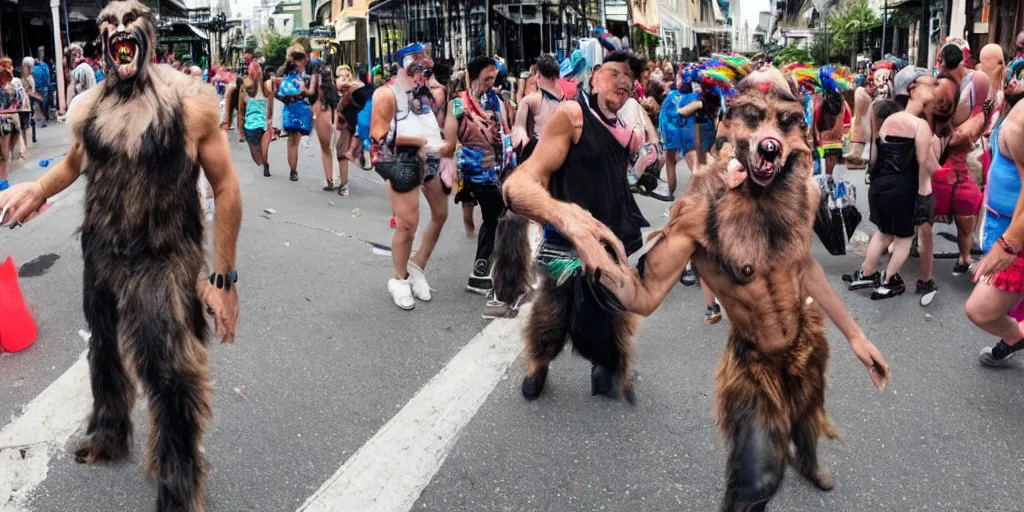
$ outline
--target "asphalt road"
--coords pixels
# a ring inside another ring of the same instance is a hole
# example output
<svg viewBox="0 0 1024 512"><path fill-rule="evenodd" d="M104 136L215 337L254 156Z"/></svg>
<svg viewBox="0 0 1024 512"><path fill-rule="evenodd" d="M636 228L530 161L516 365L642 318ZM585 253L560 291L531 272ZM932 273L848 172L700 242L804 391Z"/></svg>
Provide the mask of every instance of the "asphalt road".
<svg viewBox="0 0 1024 512"><path fill-rule="evenodd" d="M370 241L390 246L389 204L379 176L352 167L350 198L323 191L319 157L301 150L300 183L288 182L283 140L271 146L274 178L264 179L243 146L232 141L234 161L242 184L244 215L238 250L242 317L236 345L210 345L216 416L203 445L212 465L208 486L208 511L292 511L300 507L354 457L382 467L401 466L402 451L372 441L393 431L430 387L444 380L474 338L503 343L479 315L484 299L464 291L476 241L465 238L460 209L453 208L427 272L435 300L406 313L395 308L385 290L391 259L373 253ZM420 483L407 488L407 505L391 510L478 511L715 510L721 496L725 457L711 415L712 376L726 336L726 323L705 327L700 290L679 286L644 324L636 349L637 406L589 395L589 364L567 351L553 364L545 395L530 403L521 398L522 359L513 357L483 392L462 425L455 425ZM836 329L829 330L833 353L826 407L848 444L823 442L819 452L836 474L836 489L823 494L790 472L771 510L900 511L1022 510L1017 486L1024 463L1016 429L1024 402L1019 366L997 372L977 364L977 351L994 341L968 322L962 311L971 283L950 275L952 260L937 262L939 293L931 307L921 308L913 294L873 303L866 292L839 291L858 322L887 358L894 374L889 390L878 393ZM24 352L0 354L0 416L6 433L46 406L35 397L88 388L73 368L87 345L78 331L87 329L81 311L81 256L76 231L81 219L84 180L77 182L46 213L17 231L0 230L0 257L13 256L19 266L34 261L20 283L41 330L37 344ZM142 399L134 412L136 433L131 461L114 466L90 467L76 464L69 450L76 436L60 436L31 445L6 444L0 433L0 461L0 510L75 511L135 511L152 509L156 491L138 467L148 424ZM38 159L62 154L67 129L55 126L42 131L29 164L11 175L15 183L41 175ZM832 257L817 245L814 250L833 283L860 263L858 255ZM18 448L46 451L41 473L17 459ZM84 429L76 408L50 410L53 421ZM654 226L664 223L665 204L637 199ZM848 173L859 186L861 210L868 214L862 173ZM917 278L917 260L910 260L903 276L909 284ZM501 328L515 334L525 314ZM414 436L437 425L425 424L407 430ZM354 505L338 502L324 510L348 510Z"/></svg>

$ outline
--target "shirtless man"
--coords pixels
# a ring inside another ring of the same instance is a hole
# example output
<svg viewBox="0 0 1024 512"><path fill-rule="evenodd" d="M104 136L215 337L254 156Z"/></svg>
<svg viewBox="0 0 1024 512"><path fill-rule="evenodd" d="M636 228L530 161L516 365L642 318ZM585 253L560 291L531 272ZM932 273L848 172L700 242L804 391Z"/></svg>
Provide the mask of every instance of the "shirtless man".
<svg viewBox="0 0 1024 512"><path fill-rule="evenodd" d="M935 208L935 217L947 219L951 216L955 217L958 234L959 259L953 268L953 275L958 276L967 272L972 261L970 254L974 232L983 197L967 166L967 155L985 131L992 104L988 99L989 80L985 73L977 72L968 68L964 63L970 58L969 50L964 43L951 42L944 45L940 51L939 85L936 93L934 118L936 133L943 141L944 148L940 160L941 167L933 177Z"/></svg>
<svg viewBox="0 0 1024 512"><path fill-rule="evenodd" d="M877 85L870 74L864 86L858 86L854 94L854 114L851 135L851 152L845 156L848 163L847 168L852 169L865 169L872 153L871 126L869 108L878 90Z"/></svg>
<svg viewBox="0 0 1024 512"><path fill-rule="evenodd" d="M565 94L559 82L559 64L554 58L548 55L539 57L536 67L537 72L536 79L537 91L524 96L517 112L512 134L512 144L520 152L519 161L525 161L532 153L546 124L554 112L565 99Z"/></svg>

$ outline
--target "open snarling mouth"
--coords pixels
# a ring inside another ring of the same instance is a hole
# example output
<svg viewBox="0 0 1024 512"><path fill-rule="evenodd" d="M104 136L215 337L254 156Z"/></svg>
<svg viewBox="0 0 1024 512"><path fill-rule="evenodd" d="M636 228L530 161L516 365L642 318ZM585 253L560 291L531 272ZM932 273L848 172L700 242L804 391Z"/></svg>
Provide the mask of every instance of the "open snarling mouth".
<svg viewBox="0 0 1024 512"><path fill-rule="evenodd" d="M769 184L775 177L782 167L781 156L781 143L775 139L766 139L759 144L759 147L769 146L767 151L763 151L753 148L748 154L748 160L747 165L750 176L756 183L763 186Z"/></svg>
<svg viewBox="0 0 1024 512"><path fill-rule="evenodd" d="M122 75L130 74L134 69L134 64L136 63L139 50L138 40L131 32L117 32L110 37L108 46L111 59L118 68L119 73Z"/></svg>

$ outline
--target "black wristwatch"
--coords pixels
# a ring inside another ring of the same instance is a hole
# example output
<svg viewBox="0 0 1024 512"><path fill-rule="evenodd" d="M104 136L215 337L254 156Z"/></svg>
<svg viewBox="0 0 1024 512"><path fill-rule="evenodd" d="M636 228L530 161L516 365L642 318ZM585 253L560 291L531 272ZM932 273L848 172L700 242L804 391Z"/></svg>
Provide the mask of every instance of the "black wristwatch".
<svg viewBox="0 0 1024 512"><path fill-rule="evenodd" d="M208 281L219 289L223 289L226 291L230 291L235 282L237 284L238 277L236 269L224 274L211 273Z"/></svg>

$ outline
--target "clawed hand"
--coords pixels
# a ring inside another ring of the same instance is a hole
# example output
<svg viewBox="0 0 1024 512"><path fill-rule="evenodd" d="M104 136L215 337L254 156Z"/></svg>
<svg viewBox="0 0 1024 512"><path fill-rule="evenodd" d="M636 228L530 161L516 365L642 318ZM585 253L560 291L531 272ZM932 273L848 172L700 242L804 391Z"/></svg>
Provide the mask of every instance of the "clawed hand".
<svg viewBox="0 0 1024 512"><path fill-rule="evenodd" d="M596 219L588 212L577 206L570 210L569 218L563 223L566 227L563 234L571 241L579 254L586 273L599 276L602 282L611 288L624 287L629 276L628 263L623 244L608 227Z"/></svg>
<svg viewBox="0 0 1024 512"><path fill-rule="evenodd" d="M872 343L865 338L858 338L850 341L851 347L857 357L868 369L869 375L873 383L877 389L882 390L888 385L890 374L888 365L879 351Z"/></svg>
<svg viewBox="0 0 1024 512"><path fill-rule="evenodd" d="M233 343L237 327L240 308L238 298L237 287L233 287L229 290L219 289L207 281L201 281L198 286L200 298L206 306L206 312L214 318L216 332L221 338L221 343Z"/></svg>

